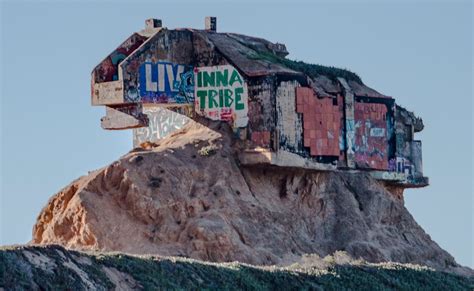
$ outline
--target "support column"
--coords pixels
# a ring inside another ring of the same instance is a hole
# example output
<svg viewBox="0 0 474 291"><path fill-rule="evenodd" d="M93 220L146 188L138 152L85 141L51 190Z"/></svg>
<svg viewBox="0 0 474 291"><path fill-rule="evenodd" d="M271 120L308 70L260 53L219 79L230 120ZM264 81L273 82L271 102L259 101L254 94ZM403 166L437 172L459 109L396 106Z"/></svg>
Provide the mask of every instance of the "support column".
<svg viewBox="0 0 474 291"><path fill-rule="evenodd" d="M344 97L345 119L345 144L346 152L347 168L355 168L355 133L354 110L354 95L346 80L343 78L338 78L338 80L342 86L344 90Z"/></svg>

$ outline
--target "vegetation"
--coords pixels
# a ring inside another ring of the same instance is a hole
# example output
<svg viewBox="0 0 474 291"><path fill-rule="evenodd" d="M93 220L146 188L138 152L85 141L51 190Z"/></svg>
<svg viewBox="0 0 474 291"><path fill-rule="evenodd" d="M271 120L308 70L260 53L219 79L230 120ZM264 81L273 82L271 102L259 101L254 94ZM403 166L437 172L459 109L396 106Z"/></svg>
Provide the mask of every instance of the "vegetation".
<svg viewBox="0 0 474 291"><path fill-rule="evenodd" d="M218 149L218 147L216 145L212 144L205 146L198 150L199 155L204 156L210 156L214 154L215 154Z"/></svg>
<svg viewBox="0 0 474 291"><path fill-rule="evenodd" d="M151 290L159 289L174 290L194 289L217 290L307 290L311 289L342 290L473 290L474 279L436 271L426 267L393 263L371 264L361 260L353 261L344 258L344 253L340 252L322 259L316 256L303 258L304 263L294 265L284 268L272 266L268 267L259 267L236 263L209 263L183 258L144 256L135 256L116 253L103 254L68 251L58 246L46 247L16 247L0 250L0 287L9 290L41 289L46 290L81 290L88 289L107 290L115 287L118 281L127 284L128 288ZM114 270L116 276L122 276L119 280L106 271Z"/></svg>
<svg viewBox="0 0 474 291"><path fill-rule="evenodd" d="M317 64L309 64L302 61L290 60L270 53L258 52L258 53L248 56L251 59L261 60L265 60L272 63L277 63L282 65L292 70L301 72L312 78L315 78L319 76L325 76L334 81L339 77L354 81L362 85L363 83L361 79L357 74L346 69L343 69L330 66L325 66Z"/></svg>

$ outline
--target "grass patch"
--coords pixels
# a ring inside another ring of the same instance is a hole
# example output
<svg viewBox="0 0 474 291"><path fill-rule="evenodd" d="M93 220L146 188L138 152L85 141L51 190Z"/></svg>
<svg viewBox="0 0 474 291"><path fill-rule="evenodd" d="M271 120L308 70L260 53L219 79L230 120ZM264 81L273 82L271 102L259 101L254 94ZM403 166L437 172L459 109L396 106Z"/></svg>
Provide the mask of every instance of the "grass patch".
<svg viewBox="0 0 474 291"><path fill-rule="evenodd" d="M337 81L338 76L347 80L351 80L363 85L361 78L357 74L346 69L343 69L331 66L325 66L317 64L311 64L299 61L288 59L269 53L259 52L255 52L257 53L247 56L251 59L260 60L265 60L269 62L274 63L280 64L286 67L295 71L301 72L312 78L315 78L319 76L325 76L333 81Z"/></svg>
<svg viewBox="0 0 474 291"><path fill-rule="evenodd" d="M336 254L331 258L320 259L315 256L307 257L306 262L285 267L268 266L260 267L237 263L211 263L182 258L150 256L136 256L117 253L84 253L66 250L58 246L28 247L0 250L0 287L9 290L27 290L31 289L50 290L86 290L90 288L78 274L77 270L65 267L64 262L74 263L85 274L96 290L108 290L116 288L103 271L103 267L112 268L133 278L135 288L147 290L313 290L323 289L328 290L472 290L474 286L474 279L437 271L423 266L393 263L371 264L361 260L348 261L343 254ZM34 266L22 252L24 250L45 255L56 267L52 270L47 270L38 265Z"/></svg>

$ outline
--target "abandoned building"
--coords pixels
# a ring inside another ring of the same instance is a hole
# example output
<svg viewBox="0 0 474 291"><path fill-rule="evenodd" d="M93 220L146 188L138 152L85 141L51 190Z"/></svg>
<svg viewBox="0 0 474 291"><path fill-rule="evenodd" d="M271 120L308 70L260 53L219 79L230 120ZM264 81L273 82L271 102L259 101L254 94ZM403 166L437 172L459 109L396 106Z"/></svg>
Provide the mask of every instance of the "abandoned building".
<svg viewBox="0 0 474 291"><path fill-rule="evenodd" d="M231 33L220 33L215 30L217 25L215 17L206 17L204 29L168 29L162 26L161 20L151 19L145 21L145 29L132 35L93 69L91 86L92 104L106 106L106 116L101 119L103 129L134 129L134 146L147 141L154 142L185 125L190 120L198 116L229 123L235 131L235 138L243 140L247 147L239 155L240 164L246 165L265 164L286 167L297 167L320 170L368 171L378 179L406 187L420 187L428 185L428 179L423 176L421 142L413 136L423 129L423 122L412 113L397 105L392 97L384 95L364 85L357 75L346 70L294 61L284 58L288 54L285 45L254 37Z"/></svg>

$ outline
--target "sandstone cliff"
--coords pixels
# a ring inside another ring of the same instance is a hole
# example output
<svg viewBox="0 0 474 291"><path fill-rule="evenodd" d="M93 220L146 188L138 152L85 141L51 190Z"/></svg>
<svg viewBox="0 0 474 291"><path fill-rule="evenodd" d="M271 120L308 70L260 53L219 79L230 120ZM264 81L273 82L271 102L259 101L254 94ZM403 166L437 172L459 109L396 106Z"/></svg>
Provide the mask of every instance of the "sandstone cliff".
<svg viewBox="0 0 474 291"><path fill-rule="evenodd" d="M417 263L438 269L472 275L472 270L461 267L424 232L404 206L401 189L387 187L363 173L322 172L276 168L247 168L239 166L234 150L239 146L232 143L232 134L226 126L204 120L206 126L193 122L149 149L135 149L107 167L100 169L78 179L53 196L41 212L34 227L32 244L60 244L69 248L85 250L118 251L136 254L154 254L186 257L217 262L238 261L257 265L288 264L298 261L303 254L317 254L322 257L342 249L354 258L362 258L370 262L394 261L404 263Z"/></svg>

